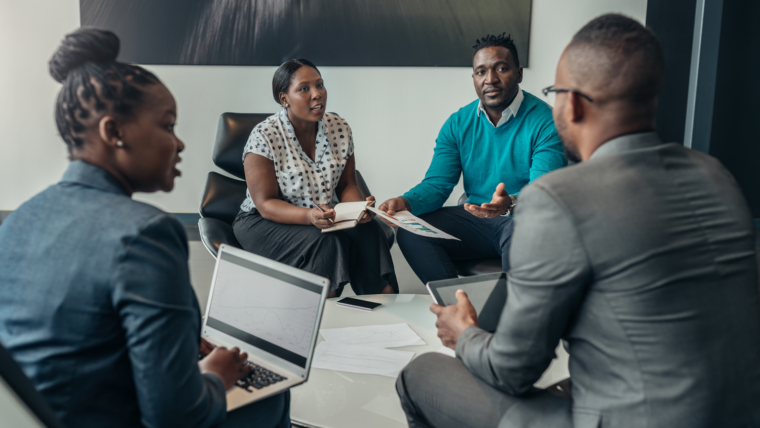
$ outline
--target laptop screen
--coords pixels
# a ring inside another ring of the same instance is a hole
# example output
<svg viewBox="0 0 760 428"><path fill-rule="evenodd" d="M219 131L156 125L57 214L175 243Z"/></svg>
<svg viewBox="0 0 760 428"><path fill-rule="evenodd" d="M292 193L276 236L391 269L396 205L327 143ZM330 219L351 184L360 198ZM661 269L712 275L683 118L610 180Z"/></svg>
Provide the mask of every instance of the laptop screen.
<svg viewBox="0 0 760 428"><path fill-rule="evenodd" d="M305 368L316 323L322 290L322 286L314 284L227 253L221 252L216 279L208 315L207 325L231 336L292 363Z"/></svg>

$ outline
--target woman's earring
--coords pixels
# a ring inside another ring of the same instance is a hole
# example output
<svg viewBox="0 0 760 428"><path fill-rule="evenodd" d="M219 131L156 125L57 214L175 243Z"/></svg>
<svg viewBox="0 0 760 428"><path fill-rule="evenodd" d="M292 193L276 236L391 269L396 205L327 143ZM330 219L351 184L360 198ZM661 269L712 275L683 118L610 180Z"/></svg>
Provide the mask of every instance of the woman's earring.
<svg viewBox="0 0 760 428"><path fill-rule="evenodd" d="M116 144L116 146L121 148L125 146L124 145L123 141L119 140L118 140Z"/></svg>

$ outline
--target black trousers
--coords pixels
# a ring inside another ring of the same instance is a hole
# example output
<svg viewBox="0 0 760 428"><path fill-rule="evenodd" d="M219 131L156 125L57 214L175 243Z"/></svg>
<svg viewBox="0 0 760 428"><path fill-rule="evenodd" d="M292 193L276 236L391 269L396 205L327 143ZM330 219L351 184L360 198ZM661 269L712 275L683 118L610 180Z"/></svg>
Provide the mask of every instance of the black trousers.
<svg viewBox="0 0 760 428"><path fill-rule="evenodd" d="M398 285L390 253L385 235L376 220L358 225L354 228L335 232L323 233L313 225L293 225L277 223L263 218L258 210L254 209L250 212L240 212L233 223L233 229L237 239L245 250L326 278L330 280L330 292L337 290L340 296L346 283L350 283L356 295L379 293L389 284L398 292Z"/></svg>

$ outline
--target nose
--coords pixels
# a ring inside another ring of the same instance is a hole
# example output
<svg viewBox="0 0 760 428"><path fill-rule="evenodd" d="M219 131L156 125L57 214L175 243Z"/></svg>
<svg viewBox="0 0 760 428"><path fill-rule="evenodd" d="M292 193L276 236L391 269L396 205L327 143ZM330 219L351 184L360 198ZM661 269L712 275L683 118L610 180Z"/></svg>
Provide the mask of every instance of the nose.
<svg viewBox="0 0 760 428"><path fill-rule="evenodd" d="M485 83L492 83L496 81L496 74L493 70L489 70L486 72L485 79Z"/></svg>
<svg viewBox="0 0 760 428"><path fill-rule="evenodd" d="M181 153L185 149L185 145L183 141L181 139L177 138L177 153Z"/></svg>
<svg viewBox="0 0 760 428"><path fill-rule="evenodd" d="M320 90L315 89L315 90L312 91L312 99L317 100L321 99L322 98L322 94Z"/></svg>

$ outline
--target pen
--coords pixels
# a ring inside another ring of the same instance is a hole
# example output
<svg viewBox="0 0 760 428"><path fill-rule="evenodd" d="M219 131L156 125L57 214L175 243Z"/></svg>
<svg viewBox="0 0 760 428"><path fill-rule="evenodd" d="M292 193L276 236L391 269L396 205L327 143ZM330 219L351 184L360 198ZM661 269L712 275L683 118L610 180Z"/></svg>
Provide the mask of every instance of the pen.
<svg viewBox="0 0 760 428"><path fill-rule="evenodd" d="M324 213L325 212L312 198L311 201L312 203L319 211ZM334 223L335 222L331 219L327 219L332 223Z"/></svg>

